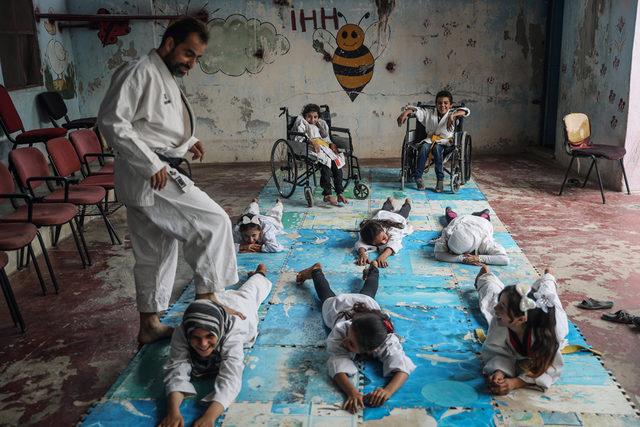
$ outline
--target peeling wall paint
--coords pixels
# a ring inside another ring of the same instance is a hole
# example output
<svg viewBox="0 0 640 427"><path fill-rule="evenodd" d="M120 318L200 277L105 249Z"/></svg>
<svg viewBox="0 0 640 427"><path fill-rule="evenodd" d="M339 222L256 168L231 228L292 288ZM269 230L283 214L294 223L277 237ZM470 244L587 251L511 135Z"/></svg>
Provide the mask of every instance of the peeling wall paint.
<svg viewBox="0 0 640 427"><path fill-rule="evenodd" d="M591 121L592 141L597 144L624 146L626 137L628 112L625 108L630 92L629 80L631 73L632 52L637 6L637 1L631 0L620 1L612 0L566 0L565 4L562 40L561 71L559 86L558 125L556 136L556 157L567 166L570 159L563 149L564 134L562 119L569 112L582 112L588 115ZM600 161L599 168L606 186L618 190L622 188L622 173L618 162L608 161ZM584 159L579 161L576 170L585 175L590 163ZM626 162L632 173L638 158L635 163Z"/></svg>

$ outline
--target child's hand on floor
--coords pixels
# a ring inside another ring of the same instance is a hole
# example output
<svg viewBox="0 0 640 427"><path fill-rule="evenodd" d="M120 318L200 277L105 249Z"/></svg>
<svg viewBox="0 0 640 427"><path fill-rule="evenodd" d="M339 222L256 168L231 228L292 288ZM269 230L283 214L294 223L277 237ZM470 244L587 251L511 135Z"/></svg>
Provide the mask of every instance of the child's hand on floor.
<svg viewBox="0 0 640 427"><path fill-rule="evenodd" d="M483 264L480 259L479 255L465 254L463 257L463 263L473 265L480 266L484 265Z"/></svg>
<svg viewBox="0 0 640 427"><path fill-rule="evenodd" d="M343 406L343 409L349 411L350 413L354 413L363 408L364 408L363 396L361 392L356 392L353 394L348 396Z"/></svg>
<svg viewBox="0 0 640 427"><path fill-rule="evenodd" d="M359 251L359 253L357 261L356 260L357 265L362 266L367 265L369 262L369 260L366 252L362 251Z"/></svg>
<svg viewBox="0 0 640 427"><path fill-rule="evenodd" d="M260 244L254 244L241 244L240 247L240 251L241 253L246 252L260 252L262 247Z"/></svg>
<svg viewBox="0 0 640 427"><path fill-rule="evenodd" d="M390 392L383 388L378 388L372 392L368 394L364 397L365 402L370 406L375 407L380 406L386 402L391 396Z"/></svg>
<svg viewBox="0 0 640 427"><path fill-rule="evenodd" d="M384 258L379 257L377 260L378 264L378 265L380 268L384 268L388 267L388 261Z"/></svg>
<svg viewBox="0 0 640 427"><path fill-rule="evenodd" d="M174 413L170 411L165 417L158 425L158 427L184 427L184 420L183 416L179 413Z"/></svg>

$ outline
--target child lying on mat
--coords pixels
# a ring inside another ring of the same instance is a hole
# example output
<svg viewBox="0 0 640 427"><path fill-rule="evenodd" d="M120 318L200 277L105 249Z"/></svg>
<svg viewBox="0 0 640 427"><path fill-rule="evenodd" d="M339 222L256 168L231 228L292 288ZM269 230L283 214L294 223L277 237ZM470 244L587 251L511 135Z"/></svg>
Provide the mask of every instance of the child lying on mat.
<svg viewBox="0 0 640 427"><path fill-rule="evenodd" d="M347 204L348 202L343 193L343 173L342 169L345 163L344 155L338 152L338 148L330 139L328 124L324 120L320 118L320 107L315 104L306 104L303 109L301 115L297 117L293 127L294 131L302 133L306 135L311 145L309 152L310 156L317 160L319 164L320 174L320 185L323 190L324 201L337 206L338 202ZM337 198L332 195L332 178Z"/></svg>
<svg viewBox="0 0 640 427"><path fill-rule="evenodd" d="M509 260L505 249L493 239L493 227L491 223L488 209L468 215L459 216L448 206L445 211L446 220L448 225L444 228L441 235L435 242L434 255L437 260L449 262L458 262L476 265L490 264L499 265L509 265Z"/></svg>
<svg viewBox="0 0 640 427"><path fill-rule="evenodd" d="M279 198L275 205L268 211L266 215L261 215L258 200L255 198L245 210L233 230L234 241L236 248L239 252L282 252L285 248L277 242L277 235L282 234L283 230L282 218L283 212L283 205Z"/></svg>
<svg viewBox="0 0 640 427"><path fill-rule="evenodd" d="M326 345L329 356L327 364L329 374L347 397L342 408L354 413L366 405L375 407L384 404L405 382L416 366L405 354L389 317L382 310L374 299L378 288L379 273L377 262L373 261L363 273L364 284L359 293L353 293L337 295L332 291L319 263L299 272L296 279L297 284L301 284L308 279L312 279L316 293L322 304L322 314L325 325L331 329ZM358 355L376 358L382 362L384 377L392 376L387 385L363 396L348 378L357 373L358 369L353 359Z"/></svg>
<svg viewBox="0 0 640 427"><path fill-rule="evenodd" d="M185 425L179 407L185 396L196 394L196 390L191 381L191 377L212 377L213 391L201 400L209 405L205 413L194 425L199 426L212 426L225 409L234 401L240 391L244 366L244 348L252 345L257 337L258 309L271 290L271 283L265 276L267 270L264 264L260 264L250 278L237 290L229 290L218 295L220 302L243 313L241 318L229 315L221 306L209 300L196 300L189 305L184 314L182 324L175 329L171 341L169 359L164 368L165 374L164 380L168 399L166 416L159 425L163 427L175 427Z"/></svg>
<svg viewBox="0 0 640 427"><path fill-rule="evenodd" d="M489 325L487 337L483 345L481 356L484 364L483 372L487 377L487 383L492 394L505 395L515 389L531 386L537 386L545 390L559 379L563 365L561 350L567 343L568 325L567 317L557 294L556 281L549 269L531 286L522 283L514 286L505 286L487 267L483 265L476 279L475 286L479 294L480 308Z"/></svg>
<svg viewBox="0 0 640 427"><path fill-rule="evenodd" d="M379 252L377 263L382 269L388 266L387 258L397 253L402 247L402 241L403 237L412 233L413 229L407 220L411 209L411 200L407 198L398 213L393 212L393 198L389 197L384 203L382 207L371 219L363 221L360 225L359 239L356 243L355 248L358 254L357 265L366 265L369 261L367 251L376 250Z"/></svg>

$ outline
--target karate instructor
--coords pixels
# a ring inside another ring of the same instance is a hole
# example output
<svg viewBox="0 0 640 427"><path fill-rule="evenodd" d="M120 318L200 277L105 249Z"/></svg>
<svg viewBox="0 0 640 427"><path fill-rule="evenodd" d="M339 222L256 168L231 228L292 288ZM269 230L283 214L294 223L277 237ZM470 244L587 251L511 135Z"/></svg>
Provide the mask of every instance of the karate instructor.
<svg viewBox="0 0 640 427"><path fill-rule="evenodd" d="M127 206L127 219L135 261L134 274L140 322L138 341L143 344L170 336L173 329L160 323L158 313L167 309L175 279L178 255L178 241L182 241L185 259L193 269L196 289L196 299L205 298L218 302L215 293L238 281L237 265L230 218L221 207L170 164L176 165L176 161L191 151L194 160L204 158L204 149L200 141L194 137L195 117L175 78L182 77L192 69L205 50L208 42L208 33L204 24L194 18L185 18L170 25L163 36L160 47L136 61L124 65L116 71L100 108L98 119L99 129L115 152L115 187L118 198ZM225 307L229 313L243 315Z"/></svg>

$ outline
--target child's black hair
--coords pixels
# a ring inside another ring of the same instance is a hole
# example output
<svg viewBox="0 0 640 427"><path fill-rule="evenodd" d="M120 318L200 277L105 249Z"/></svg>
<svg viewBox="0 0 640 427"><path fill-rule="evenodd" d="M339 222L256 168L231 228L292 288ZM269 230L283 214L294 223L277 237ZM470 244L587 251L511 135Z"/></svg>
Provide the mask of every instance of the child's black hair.
<svg viewBox="0 0 640 427"><path fill-rule="evenodd" d="M308 104L303 107L302 114L303 117L307 115L307 114L311 112L316 112L319 116L320 114L320 107L316 104L311 103L309 104Z"/></svg>
<svg viewBox="0 0 640 427"><path fill-rule="evenodd" d="M355 303L351 310L342 312L337 316L352 320L351 326L353 329L360 350L365 353L370 353L382 344L386 339L388 334L393 332L393 326L388 315L377 309L372 309L361 303Z"/></svg>
<svg viewBox="0 0 640 427"><path fill-rule="evenodd" d="M404 228L403 224L394 221L388 220L369 219L361 222L360 227L360 235L363 242L368 245L372 245L377 235L389 228L394 227L400 229Z"/></svg>
<svg viewBox="0 0 640 427"><path fill-rule="evenodd" d="M552 363L559 348L559 344L556 332L556 324L555 307L547 307L547 314L540 308L536 307L527 311L527 317L526 324L531 330L534 335L534 341L531 350L526 368L529 376L537 377L543 374L549 367ZM519 306L522 298L514 286L506 286L499 295L499 299L504 293L507 297L507 314L511 320L524 315ZM533 295L534 291L530 290L528 297L535 300Z"/></svg>
<svg viewBox="0 0 640 427"><path fill-rule="evenodd" d="M262 227L258 224L250 222L245 224L242 219L246 217L250 219L249 220L253 219L255 215L254 215L250 213L245 213L247 214L242 215L239 221L238 220L239 229L240 233L243 233L247 231L256 230L261 231Z"/></svg>
<svg viewBox="0 0 640 427"><path fill-rule="evenodd" d="M436 103L438 99L442 97L446 97L449 98L450 103L453 103L453 97L450 91L446 90L440 90L436 95Z"/></svg>

